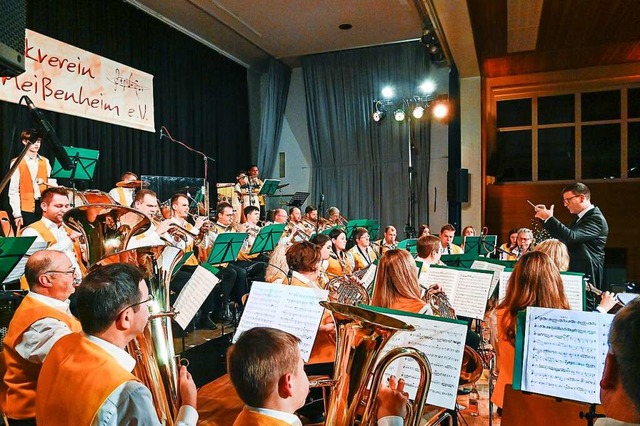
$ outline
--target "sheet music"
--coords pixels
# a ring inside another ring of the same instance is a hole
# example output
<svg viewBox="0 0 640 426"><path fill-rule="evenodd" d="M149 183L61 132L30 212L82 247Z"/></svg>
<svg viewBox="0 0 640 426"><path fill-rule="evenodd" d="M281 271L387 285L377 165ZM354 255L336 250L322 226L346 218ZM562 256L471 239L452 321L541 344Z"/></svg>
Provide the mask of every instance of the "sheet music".
<svg viewBox="0 0 640 426"><path fill-rule="evenodd" d="M432 265L425 275L424 281L420 282L424 286L428 287L434 284L439 284L447 296L457 315L482 319L486 309L486 302L493 277L493 273L468 269L454 268L450 268Z"/></svg>
<svg viewBox="0 0 640 426"><path fill-rule="evenodd" d="M5 279L2 284L5 284L10 282L19 280L24 274L27 261L30 256L37 251L45 250L50 243L44 242L40 242L34 241L29 249L7 277Z"/></svg>
<svg viewBox="0 0 640 426"><path fill-rule="evenodd" d="M563 281L564 292L571 309L574 310L582 311L583 307L584 291L582 274L566 273L561 272L561 277ZM509 279L513 270L507 269L501 273L500 277L499 292L499 303L502 303L506 295Z"/></svg>
<svg viewBox="0 0 640 426"><path fill-rule="evenodd" d="M482 270L489 270L493 272L493 276L488 296L490 297L494 292L496 287L500 280L500 274L507 266L499 264L480 260L475 260L471 266L471 269Z"/></svg>
<svg viewBox="0 0 640 426"><path fill-rule="evenodd" d="M466 325L457 323L434 319L427 316L418 317L386 313L385 314L415 326L416 330L412 332L398 332L385 346L381 352L381 356L396 347L412 347L418 349L426 355L431 366L432 372L431 386L427 397L427 403L449 409L454 409L456 401L458 385L464 350L467 329ZM391 364L384 374L384 381L392 374L405 379L405 389L411 399L415 399L420 377L420 368L415 360L407 358L401 358Z"/></svg>
<svg viewBox="0 0 640 426"><path fill-rule="evenodd" d="M174 319L184 331L191 321L202 304L210 293L220 281L212 272L202 266L198 266L195 271L178 296L174 305L174 309L177 313Z"/></svg>
<svg viewBox="0 0 640 426"><path fill-rule="evenodd" d="M273 327L291 333L301 340L300 345L301 355L306 363L309 359L324 310L318 302L328 300L328 290L271 283L253 282L247 303L233 339L234 344L242 332L255 327Z"/></svg>
<svg viewBox="0 0 640 426"><path fill-rule="evenodd" d="M608 348L607 340L611 323L615 315L578 311L528 307L526 315L526 322L523 357L522 390L589 403L600 403L599 392L599 384L604 368L604 362Z"/></svg>
<svg viewBox="0 0 640 426"><path fill-rule="evenodd" d="M375 264L371 264L368 268L366 272L361 278L361 280L365 289L368 291L375 278L377 267Z"/></svg>

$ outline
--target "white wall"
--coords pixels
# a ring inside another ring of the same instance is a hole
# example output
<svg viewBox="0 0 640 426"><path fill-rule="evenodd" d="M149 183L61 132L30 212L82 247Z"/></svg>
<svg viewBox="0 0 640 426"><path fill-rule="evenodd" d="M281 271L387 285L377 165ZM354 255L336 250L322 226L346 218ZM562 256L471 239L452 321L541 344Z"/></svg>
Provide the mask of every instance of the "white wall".
<svg viewBox="0 0 640 426"><path fill-rule="evenodd" d="M460 108L461 114L461 142L462 168L469 169L469 203L462 203L462 211L461 218L463 226L472 225L479 233L483 225L481 216L482 196L482 188L481 129L481 77L476 77L462 78L460 82L461 100Z"/></svg>

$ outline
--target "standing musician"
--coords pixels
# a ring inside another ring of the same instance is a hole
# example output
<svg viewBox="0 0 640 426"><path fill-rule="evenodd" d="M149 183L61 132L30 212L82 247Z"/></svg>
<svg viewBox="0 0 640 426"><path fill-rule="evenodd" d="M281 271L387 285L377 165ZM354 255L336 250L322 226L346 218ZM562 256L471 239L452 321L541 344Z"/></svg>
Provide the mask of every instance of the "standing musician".
<svg viewBox="0 0 640 426"><path fill-rule="evenodd" d="M36 386L41 367L51 348L60 338L73 332L81 331L80 323L72 315L69 309L69 297L75 290L74 270L70 261L64 253L54 250L34 252L27 261L25 272L30 291L22 301L11 320L3 344L3 350L0 357L4 356L5 372L0 368L0 379L3 378L7 389L6 394L0 393L0 407L4 406L4 411L12 425L35 425L36 409L35 411Z"/></svg>
<svg viewBox="0 0 640 426"><path fill-rule="evenodd" d="M123 206L128 207L132 206L135 193L135 189L131 188L119 187L117 186L109 191L109 195L119 204ZM134 173L130 171L127 171L122 174L120 178L120 182L132 182L138 180L138 176Z"/></svg>
<svg viewBox="0 0 640 426"><path fill-rule="evenodd" d="M140 270L134 266L123 262L95 268L91 271L77 290L79 317L84 333L73 333L63 337L54 345L44 362L39 376L36 394L36 417L38 426L59 425L160 425L153 403L151 391L131 373L137 361L125 351L125 347L146 328L150 315L148 306L153 300ZM184 365L179 370L178 391L182 403L174 423L185 426L196 424L198 417L196 408L197 396L196 385Z"/></svg>
<svg viewBox="0 0 640 426"><path fill-rule="evenodd" d="M441 241L442 247L442 254L451 255L464 254L464 250L460 247L452 243L456 230L454 226L450 224L446 224L441 228L439 236Z"/></svg>
<svg viewBox="0 0 640 426"><path fill-rule="evenodd" d="M329 236L332 242L332 250L330 254L329 263L327 269L327 274L330 279L340 276L352 275L355 266L353 256L345 250L347 244L346 231L341 228L333 228L329 234Z"/></svg>
<svg viewBox="0 0 640 426"><path fill-rule="evenodd" d="M354 272L360 270L368 268L377 258L376 254L370 245L370 238L367 228L359 227L354 230L353 234L355 241L355 246L350 249L349 252L352 256L354 260Z"/></svg>
<svg viewBox="0 0 640 426"><path fill-rule="evenodd" d="M390 225L385 228L384 233L382 239L374 242L372 246L378 258L381 258L384 253L389 250L397 248L397 239L396 241L397 233L396 228Z"/></svg>
<svg viewBox="0 0 640 426"><path fill-rule="evenodd" d="M47 188L47 184L51 173L51 166L48 159L38 154L41 145L42 139L37 130L24 130L21 134L21 138L22 142L25 146L29 143L28 151L11 178L8 191L9 201L11 207L15 225L18 230L23 226L28 225L38 220L42 212L40 206L41 193ZM10 167L16 161L15 157L11 162Z"/></svg>
<svg viewBox="0 0 640 426"><path fill-rule="evenodd" d="M263 181L259 177L259 168L255 164L249 166L248 170L249 180L249 184L253 187L256 194L259 193L263 185ZM260 211L260 217L264 218L266 213L265 208L265 195L258 195L258 200Z"/></svg>
<svg viewBox="0 0 640 426"><path fill-rule="evenodd" d="M548 210L545 205L540 204L535 207L535 217L541 219L544 223L544 227L553 237L558 239L567 245L571 259L569 270L575 272L580 272L590 277L592 282L597 288L601 289L604 269L605 247L608 234L608 224L600 209L592 204L590 200L590 190L584 183L575 183L566 187L562 191L563 203L570 213L577 216L573 222L566 227L554 217L554 208L552 204Z"/></svg>
<svg viewBox="0 0 640 426"><path fill-rule="evenodd" d="M147 216L151 220L151 224L148 230L143 233L134 236L128 241L127 249L131 249L141 247L157 245L164 245L168 243L174 244L173 237L164 238L173 223L173 219L164 219L161 214L156 194L154 191L147 189L142 189L136 193L133 204L134 208Z"/></svg>
<svg viewBox="0 0 640 426"><path fill-rule="evenodd" d="M41 199L41 205L42 215L41 219L33 223L22 230L21 236L35 236L37 242L45 242L49 243L48 250L60 250L65 253L72 263L75 269L75 278L82 278L84 267L79 241L81 234L78 232L66 227L63 222L63 216L70 208L70 204L66 188L54 187L43 191Z"/></svg>

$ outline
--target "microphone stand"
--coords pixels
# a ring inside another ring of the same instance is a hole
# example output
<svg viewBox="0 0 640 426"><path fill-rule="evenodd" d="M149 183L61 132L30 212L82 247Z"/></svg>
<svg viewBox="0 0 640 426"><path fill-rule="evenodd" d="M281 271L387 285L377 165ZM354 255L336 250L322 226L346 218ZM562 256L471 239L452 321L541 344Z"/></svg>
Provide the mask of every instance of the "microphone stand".
<svg viewBox="0 0 640 426"><path fill-rule="evenodd" d="M204 197L205 195L204 205L207 215L209 215L209 205L208 176L208 161L215 163L216 160L208 156L204 153L189 146L187 144L172 137L170 133L166 127L162 125L161 130L160 139L166 136L170 141L176 143L184 148L201 156L203 160L204 166L204 180L205 186Z"/></svg>

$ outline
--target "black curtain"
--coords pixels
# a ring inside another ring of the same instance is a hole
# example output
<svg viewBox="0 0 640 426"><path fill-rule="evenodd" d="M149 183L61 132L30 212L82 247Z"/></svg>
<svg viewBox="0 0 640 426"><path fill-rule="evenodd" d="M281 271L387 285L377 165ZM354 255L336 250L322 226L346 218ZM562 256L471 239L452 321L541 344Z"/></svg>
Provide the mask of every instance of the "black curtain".
<svg viewBox="0 0 640 426"><path fill-rule="evenodd" d="M250 148L247 76L246 69L213 50L120 0L28 0L27 27L32 30L153 75L156 134L49 111L44 112L55 128L63 144L100 150L100 157L93 182L82 184L85 188L110 190L123 171L131 170L139 174L171 176L204 177L204 164L201 157L165 139L159 140L159 128L165 125L174 137L215 159L216 163L209 163L212 204L215 199L215 182L234 181L235 172L250 162ZM25 107L0 101L1 148L0 161L6 174L10 158L16 156L22 147L18 139L21 129L35 126ZM53 156L44 144L41 152L53 162ZM2 196L3 206L8 207L6 189Z"/></svg>

